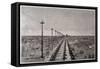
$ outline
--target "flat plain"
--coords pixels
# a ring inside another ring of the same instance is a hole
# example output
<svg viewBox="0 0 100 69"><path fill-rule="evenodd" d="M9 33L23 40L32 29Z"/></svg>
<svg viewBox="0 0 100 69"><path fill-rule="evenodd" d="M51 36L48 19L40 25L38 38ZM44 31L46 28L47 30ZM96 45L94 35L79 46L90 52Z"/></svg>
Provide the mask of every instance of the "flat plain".
<svg viewBox="0 0 100 69"><path fill-rule="evenodd" d="M71 58L72 56L73 58L72 57L71 61L75 60L73 61L82 60L90 60L95 59L95 47L96 49L95 44L95 37L93 36L68 36L64 37L58 36L51 36L53 37L49 36L44 36L43 39L43 54L44 58L41 58L41 36L23 36L21 42L22 40L22 48L21 53L22 51L21 58L22 60L21 61L26 63L29 62L37 63L38 62L45 62L45 58L46 60L50 54L57 45L58 43L59 45L60 40L66 38L67 38L69 45L68 49L69 48L70 48L69 50ZM66 61L65 59L64 61ZM63 49L62 50L63 52Z"/></svg>

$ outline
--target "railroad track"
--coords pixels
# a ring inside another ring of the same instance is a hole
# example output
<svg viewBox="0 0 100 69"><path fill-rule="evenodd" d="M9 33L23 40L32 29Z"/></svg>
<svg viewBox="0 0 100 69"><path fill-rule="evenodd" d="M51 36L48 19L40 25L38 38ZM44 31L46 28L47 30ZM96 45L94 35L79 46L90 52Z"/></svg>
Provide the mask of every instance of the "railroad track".
<svg viewBox="0 0 100 69"><path fill-rule="evenodd" d="M64 38L61 40L60 40L59 44L55 47L48 57L48 58L45 59L46 62L51 61L70 61L71 60L71 56L69 50L67 38L66 37Z"/></svg>

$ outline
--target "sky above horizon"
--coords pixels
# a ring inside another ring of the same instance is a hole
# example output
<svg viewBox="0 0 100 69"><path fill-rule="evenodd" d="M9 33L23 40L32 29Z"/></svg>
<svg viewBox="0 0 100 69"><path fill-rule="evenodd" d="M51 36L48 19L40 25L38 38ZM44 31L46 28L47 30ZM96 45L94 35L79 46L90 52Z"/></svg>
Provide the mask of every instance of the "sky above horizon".
<svg viewBox="0 0 100 69"><path fill-rule="evenodd" d="M77 35L95 35L95 10L89 9L83 9L67 8L61 8L47 7L43 7L29 6L21 5L20 10L20 34L23 35L41 35L41 26L40 22L43 21L44 21L45 24L44 25L43 30L44 28L44 33L42 34L47 35L51 35L51 28L53 28L58 31L64 33L62 34Z"/></svg>

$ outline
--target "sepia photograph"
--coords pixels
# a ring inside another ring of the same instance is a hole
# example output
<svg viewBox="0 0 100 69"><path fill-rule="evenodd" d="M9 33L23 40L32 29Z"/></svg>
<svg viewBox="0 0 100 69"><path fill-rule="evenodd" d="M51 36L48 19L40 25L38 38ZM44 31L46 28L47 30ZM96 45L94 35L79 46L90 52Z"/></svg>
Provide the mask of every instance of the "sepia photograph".
<svg viewBox="0 0 100 69"><path fill-rule="evenodd" d="M72 8L67 8L53 7L49 7L43 6L45 7L40 6L22 5L20 5L20 64L37 63L57 62L79 61L90 60L95 60L96 58L96 33L95 25L96 19L95 20L96 15L96 11L94 9L90 9Z"/></svg>

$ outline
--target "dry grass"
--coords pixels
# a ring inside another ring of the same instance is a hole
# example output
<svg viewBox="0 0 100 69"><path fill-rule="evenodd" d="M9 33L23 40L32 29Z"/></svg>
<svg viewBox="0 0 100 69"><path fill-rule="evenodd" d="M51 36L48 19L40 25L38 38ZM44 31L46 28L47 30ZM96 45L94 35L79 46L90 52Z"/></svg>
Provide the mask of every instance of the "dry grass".
<svg viewBox="0 0 100 69"><path fill-rule="evenodd" d="M76 60L85 59L94 59L95 57L95 43L94 36L71 36L73 37L69 37L69 40L70 46L72 50L74 56Z"/></svg>

